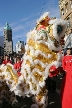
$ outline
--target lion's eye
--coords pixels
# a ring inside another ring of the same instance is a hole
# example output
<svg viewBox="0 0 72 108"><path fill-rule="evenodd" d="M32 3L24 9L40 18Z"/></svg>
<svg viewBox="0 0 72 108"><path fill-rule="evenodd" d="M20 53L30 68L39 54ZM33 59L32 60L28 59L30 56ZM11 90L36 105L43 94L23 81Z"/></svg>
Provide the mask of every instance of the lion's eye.
<svg viewBox="0 0 72 108"><path fill-rule="evenodd" d="M58 25L57 28L57 34L60 34L61 33L63 29L61 25Z"/></svg>

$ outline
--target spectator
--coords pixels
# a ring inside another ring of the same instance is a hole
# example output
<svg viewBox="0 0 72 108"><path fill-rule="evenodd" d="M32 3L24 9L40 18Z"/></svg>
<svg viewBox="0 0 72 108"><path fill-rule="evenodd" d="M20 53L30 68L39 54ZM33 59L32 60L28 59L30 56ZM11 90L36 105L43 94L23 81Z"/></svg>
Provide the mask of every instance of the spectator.
<svg viewBox="0 0 72 108"><path fill-rule="evenodd" d="M17 71L17 73L20 77L21 74L20 72L21 70L21 63L22 65L21 58L19 57L17 57L17 60L15 64L14 65L14 69L18 70Z"/></svg>
<svg viewBox="0 0 72 108"><path fill-rule="evenodd" d="M72 50L71 52L72 48L67 48L66 53L66 54L62 59L62 65L64 72L65 70L65 75L62 83L61 92L61 104L62 108L72 108L72 54L71 56L72 52Z"/></svg>
<svg viewBox="0 0 72 108"><path fill-rule="evenodd" d="M4 57L2 55L1 60L2 60L1 65L4 60Z"/></svg>
<svg viewBox="0 0 72 108"><path fill-rule="evenodd" d="M13 57L14 63L16 63L16 58L18 57L14 56Z"/></svg>
<svg viewBox="0 0 72 108"><path fill-rule="evenodd" d="M4 58L3 62L1 63L4 64L6 65L7 63L11 63L11 62L8 55L7 54Z"/></svg>
<svg viewBox="0 0 72 108"><path fill-rule="evenodd" d="M48 77L48 83L47 81L48 86L48 90L52 92L55 92L56 90L56 78L59 71L59 69L54 66L51 66L50 71L50 73Z"/></svg>
<svg viewBox="0 0 72 108"><path fill-rule="evenodd" d="M14 60L12 56L10 56L10 60L12 64L14 64Z"/></svg>

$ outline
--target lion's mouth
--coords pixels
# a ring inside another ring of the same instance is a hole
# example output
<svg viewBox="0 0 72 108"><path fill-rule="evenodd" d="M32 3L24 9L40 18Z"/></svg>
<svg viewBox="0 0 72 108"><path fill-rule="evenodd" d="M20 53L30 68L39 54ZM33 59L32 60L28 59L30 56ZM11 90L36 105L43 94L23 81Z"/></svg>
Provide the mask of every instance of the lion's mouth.
<svg viewBox="0 0 72 108"><path fill-rule="evenodd" d="M58 42L58 40L53 37L55 36L50 37L52 36L49 37L51 41L53 41L55 47L57 48L61 45L64 45L64 37L62 37Z"/></svg>
<svg viewBox="0 0 72 108"><path fill-rule="evenodd" d="M51 52L57 53L60 51L51 50L53 51Z"/></svg>
<svg viewBox="0 0 72 108"><path fill-rule="evenodd" d="M58 48L61 44L61 46L64 45L64 39L62 38L61 37L60 41L58 41L54 38L53 42L54 40L54 46Z"/></svg>

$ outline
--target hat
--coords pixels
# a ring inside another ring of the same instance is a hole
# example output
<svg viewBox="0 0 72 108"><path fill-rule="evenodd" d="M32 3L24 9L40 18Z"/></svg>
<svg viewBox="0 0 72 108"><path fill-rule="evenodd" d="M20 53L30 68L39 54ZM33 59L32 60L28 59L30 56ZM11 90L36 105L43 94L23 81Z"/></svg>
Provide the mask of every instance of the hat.
<svg viewBox="0 0 72 108"><path fill-rule="evenodd" d="M49 17L49 12L46 12L42 15L41 16L39 19L37 19L36 23L38 24L45 20L48 16ZM50 19L51 18L49 18L49 19Z"/></svg>
<svg viewBox="0 0 72 108"><path fill-rule="evenodd" d="M65 49L67 50L71 50L72 48L71 46L69 46Z"/></svg>

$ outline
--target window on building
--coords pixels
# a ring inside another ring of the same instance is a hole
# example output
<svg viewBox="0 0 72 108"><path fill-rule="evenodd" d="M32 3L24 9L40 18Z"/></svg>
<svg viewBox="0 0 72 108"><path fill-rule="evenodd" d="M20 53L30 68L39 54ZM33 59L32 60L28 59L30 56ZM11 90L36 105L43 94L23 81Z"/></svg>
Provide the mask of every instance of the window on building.
<svg viewBox="0 0 72 108"><path fill-rule="evenodd" d="M12 47L10 44L10 49Z"/></svg>
<svg viewBox="0 0 72 108"><path fill-rule="evenodd" d="M12 41L12 38L9 34L7 37L8 41Z"/></svg>
<svg viewBox="0 0 72 108"><path fill-rule="evenodd" d="M6 47L6 42L4 42L4 47Z"/></svg>
<svg viewBox="0 0 72 108"><path fill-rule="evenodd" d="M72 0L70 0L70 6L72 9Z"/></svg>
<svg viewBox="0 0 72 108"><path fill-rule="evenodd" d="M6 44L4 42L4 47L6 47Z"/></svg>
<svg viewBox="0 0 72 108"><path fill-rule="evenodd" d="M68 23L67 27L70 28L70 17L67 18Z"/></svg>
<svg viewBox="0 0 72 108"><path fill-rule="evenodd" d="M68 11L68 1L65 5L65 10L67 14Z"/></svg>
<svg viewBox="0 0 72 108"><path fill-rule="evenodd" d="M64 9L62 7L61 12L63 16L64 14Z"/></svg>
<svg viewBox="0 0 72 108"><path fill-rule="evenodd" d="M9 49L10 48L7 48L7 52Z"/></svg>

